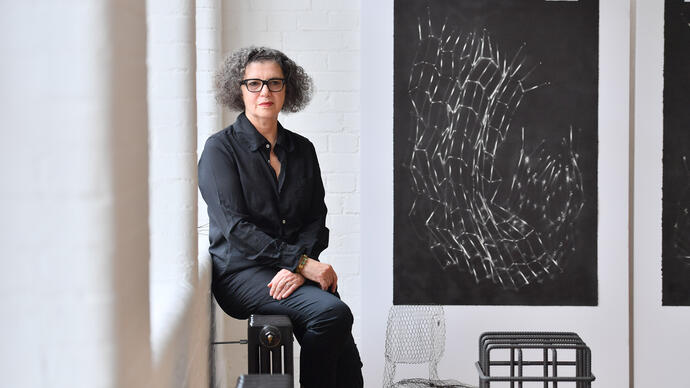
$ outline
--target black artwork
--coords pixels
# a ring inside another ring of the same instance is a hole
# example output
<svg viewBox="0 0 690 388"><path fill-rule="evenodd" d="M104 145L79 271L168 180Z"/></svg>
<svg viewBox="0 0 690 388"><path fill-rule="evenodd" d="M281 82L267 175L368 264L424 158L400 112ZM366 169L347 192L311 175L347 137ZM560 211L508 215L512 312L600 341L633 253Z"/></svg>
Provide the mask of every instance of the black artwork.
<svg viewBox="0 0 690 388"><path fill-rule="evenodd" d="M394 11L394 209L394 304L447 304L597 305L597 169L598 1L569 2L536 0L438 0L432 1L396 0Z"/></svg>
<svg viewBox="0 0 690 388"><path fill-rule="evenodd" d="M688 156L690 156L690 25L690 5L682 0L666 1L665 8L665 44L664 67L663 118L663 180L662 247L663 305L690 305L690 176Z"/></svg>

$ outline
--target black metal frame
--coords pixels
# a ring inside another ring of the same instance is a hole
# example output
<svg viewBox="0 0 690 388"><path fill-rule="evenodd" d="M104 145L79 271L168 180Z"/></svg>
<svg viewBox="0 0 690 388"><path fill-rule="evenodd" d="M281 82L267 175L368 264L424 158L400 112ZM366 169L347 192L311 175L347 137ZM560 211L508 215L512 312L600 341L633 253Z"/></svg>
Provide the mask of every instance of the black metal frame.
<svg viewBox="0 0 690 388"><path fill-rule="evenodd" d="M550 387L557 388L559 382L575 382L577 388L590 388L595 378L591 372L591 351L577 334L568 332L488 332L482 334L479 339L479 360L476 364L479 376L479 388L489 388L491 382L509 382L511 388L523 388L523 382L543 382L545 388ZM542 349L542 360L525 360L524 353L525 349ZM507 349L510 355L510 360L491 360L491 351ZM491 375L491 366L507 366L510 370L510 376L498 375ZM558 376L558 366L575 366L575 376ZM558 360L558 350L569 350L575 352L575 360ZM542 376L531 375L525 376L525 367L542 366Z"/></svg>
<svg viewBox="0 0 690 388"><path fill-rule="evenodd" d="M293 361L293 335L292 324L290 320L287 316L279 315L251 315L248 321L248 374L294 374Z"/></svg>

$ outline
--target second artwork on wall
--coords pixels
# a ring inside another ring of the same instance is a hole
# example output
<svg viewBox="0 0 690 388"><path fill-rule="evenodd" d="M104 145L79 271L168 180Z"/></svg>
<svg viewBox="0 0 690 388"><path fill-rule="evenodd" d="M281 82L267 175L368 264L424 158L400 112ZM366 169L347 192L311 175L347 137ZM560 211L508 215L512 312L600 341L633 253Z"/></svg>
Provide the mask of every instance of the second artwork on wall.
<svg viewBox="0 0 690 388"><path fill-rule="evenodd" d="M663 166L662 263L663 305L690 305L690 23L690 4L680 0L667 0L665 4L663 122Z"/></svg>
<svg viewBox="0 0 690 388"><path fill-rule="evenodd" d="M480 1L435 0L426 2L395 0L394 9L394 304L596 305L598 301L597 255L598 61L598 1L563 2L534 0L517 2L502 0Z"/></svg>

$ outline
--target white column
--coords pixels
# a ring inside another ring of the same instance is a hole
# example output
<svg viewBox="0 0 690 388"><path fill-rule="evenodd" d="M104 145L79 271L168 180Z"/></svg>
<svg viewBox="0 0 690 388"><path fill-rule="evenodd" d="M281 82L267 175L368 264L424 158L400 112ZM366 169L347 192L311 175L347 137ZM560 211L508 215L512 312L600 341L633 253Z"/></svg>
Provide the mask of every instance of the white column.
<svg viewBox="0 0 690 388"><path fill-rule="evenodd" d="M159 359L159 354L169 334L171 323L183 308L197 283L197 213L195 72L196 68L195 41L195 0L148 0L147 5L148 37L148 51L149 161L150 165L149 178L151 245L151 276L152 338L155 360Z"/></svg>
<svg viewBox="0 0 690 388"><path fill-rule="evenodd" d="M197 70L196 77L197 89L196 93L197 101L197 154L200 156L207 138L212 134L222 129L222 110L215 99L214 75L219 64L222 60L221 53L222 48L221 41L221 0L197 0L196 9L196 18ZM199 225L206 225L208 221L205 202L199 200Z"/></svg>
<svg viewBox="0 0 690 388"><path fill-rule="evenodd" d="M2 266L0 273L0 385L10 387L88 387L147 386L150 379L148 278L146 66L145 6L139 1L98 1L86 2L0 2L0 85L0 255Z"/></svg>

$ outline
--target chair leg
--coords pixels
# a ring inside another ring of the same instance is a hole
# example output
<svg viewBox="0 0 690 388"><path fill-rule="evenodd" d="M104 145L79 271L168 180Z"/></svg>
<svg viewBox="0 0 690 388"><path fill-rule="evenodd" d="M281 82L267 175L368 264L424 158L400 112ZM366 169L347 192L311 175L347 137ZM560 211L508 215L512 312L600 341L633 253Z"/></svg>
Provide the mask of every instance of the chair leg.
<svg viewBox="0 0 690 388"><path fill-rule="evenodd" d="M383 381L383 388L388 388L392 387L393 384L396 367L394 363L386 359L385 363Z"/></svg>
<svg viewBox="0 0 690 388"><path fill-rule="evenodd" d="M437 380L439 379L437 370L438 360L433 360L429 362L429 378L432 380Z"/></svg>

